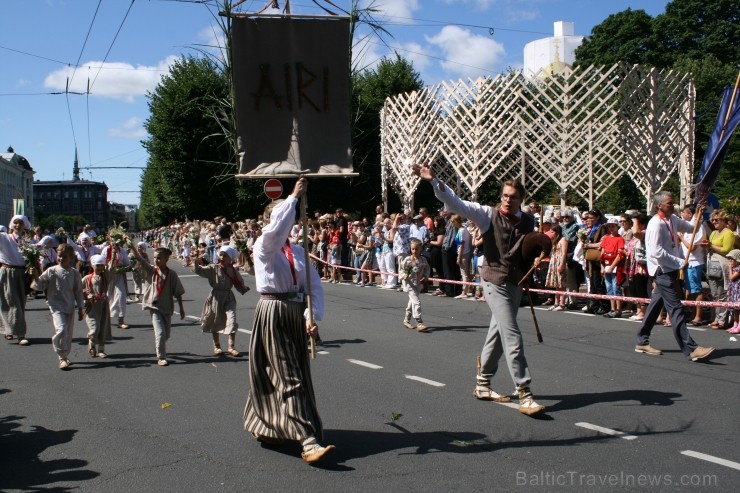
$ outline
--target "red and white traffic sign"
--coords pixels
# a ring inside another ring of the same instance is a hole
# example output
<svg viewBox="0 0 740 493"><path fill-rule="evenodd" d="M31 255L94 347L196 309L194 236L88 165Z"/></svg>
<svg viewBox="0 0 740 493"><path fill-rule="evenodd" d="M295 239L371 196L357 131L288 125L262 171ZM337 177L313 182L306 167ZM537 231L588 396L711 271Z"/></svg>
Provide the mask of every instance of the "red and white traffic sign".
<svg viewBox="0 0 740 493"><path fill-rule="evenodd" d="M264 191L267 197L274 200L280 198L283 192L282 184L279 180L275 179L268 179L264 184Z"/></svg>

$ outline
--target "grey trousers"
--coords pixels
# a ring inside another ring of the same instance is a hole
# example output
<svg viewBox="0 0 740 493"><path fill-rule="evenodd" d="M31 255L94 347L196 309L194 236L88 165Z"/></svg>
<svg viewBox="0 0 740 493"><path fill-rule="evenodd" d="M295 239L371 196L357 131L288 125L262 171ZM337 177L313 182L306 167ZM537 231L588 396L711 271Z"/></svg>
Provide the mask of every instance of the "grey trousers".
<svg viewBox="0 0 740 493"><path fill-rule="evenodd" d="M492 313L491 321L486 339L481 352L481 367L480 376L489 380L497 371L499 360L503 353L513 381L517 388L526 387L530 384L531 378L524 352L522 335L516 319L522 295L523 288L507 281L504 285L496 285L489 282L483 281L483 287L486 300Z"/></svg>
<svg viewBox="0 0 740 493"><path fill-rule="evenodd" d="M150 310L152 318L153 332L154 330L155 348L156 354L158 359L166 359L166 342L170 336L172 314L167 315L155 310Z"/></svg>
<svg viewBox="0 0 740 493"><path fill-rule="evenodd" d="M670 318L675 339L680 349L684 355L689 356L698 346L689 333L685 320L684 309L675 286L679 270L665 273L659 268L654 277L655 287L637 336L637 345L648 345L651 332L664 305Z"/></svg>

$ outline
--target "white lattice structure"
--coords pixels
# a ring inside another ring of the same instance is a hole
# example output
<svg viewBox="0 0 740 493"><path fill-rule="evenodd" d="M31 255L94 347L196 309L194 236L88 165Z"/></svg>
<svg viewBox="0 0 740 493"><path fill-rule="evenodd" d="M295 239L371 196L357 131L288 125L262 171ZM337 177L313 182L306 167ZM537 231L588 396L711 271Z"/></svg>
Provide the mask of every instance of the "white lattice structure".
<svg viewBox="0 0 740 493"><path fill-rule="evenodd" d="M563 206L566 191L573 191L592 205L618 178L627 173L647 199L665 184L670 175L678 171L681 179L682 204L691 181L693 157L693 117L695 95L692 81L687 74L619 64L610 67L567 69L563 73L530 80L517 73L465 82L444 82L420 91L388 98L381 113L381 163L384 195L390 185L408 208L413 206L413 194L420 180L409 173L409 162L431 163L438 175L464 196L474 197L485 180L521 179L531 195L551 179L560 187Z"/></svg>

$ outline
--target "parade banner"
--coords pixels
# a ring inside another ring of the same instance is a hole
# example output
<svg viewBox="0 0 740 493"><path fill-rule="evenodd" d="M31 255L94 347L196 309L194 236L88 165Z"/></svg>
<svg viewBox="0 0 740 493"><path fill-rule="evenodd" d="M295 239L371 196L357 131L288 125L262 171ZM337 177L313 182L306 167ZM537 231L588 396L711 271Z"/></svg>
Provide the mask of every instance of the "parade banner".
<svg viewBox="0 0 740 493"><path fill-rule="evenodd" d="M25 215L25 200L23 199L13 199L13 214L16 215Z"/></svg>
<svg viewBox="0 0 740 493"><path fill-rule="evenodd" d="M232 27L232 47L233 79L239 159L237 178L244 179L302 172L346 175L352 173L350 111L350 42L349 19L345 17L329 17L307 18L278 16L234 17Z"/></svg>

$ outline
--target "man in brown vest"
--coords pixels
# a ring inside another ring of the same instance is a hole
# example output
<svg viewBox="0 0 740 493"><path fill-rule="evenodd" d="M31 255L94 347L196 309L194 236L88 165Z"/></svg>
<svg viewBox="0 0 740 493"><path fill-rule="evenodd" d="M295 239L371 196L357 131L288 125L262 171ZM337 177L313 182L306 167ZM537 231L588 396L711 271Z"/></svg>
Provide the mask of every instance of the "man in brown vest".
<svg viewBox="0 0 740 493"><path fill-rule="evenodd" d="M486 300L492 312L491 322L481 354L474 396L479 399L507 403L511 398L494 392L490 386L490 381L497 369L500 357L504 355L510 372L516 386L519 399L519 411L528 415L540 414L545 408L535 402L529 387L531 379L523 348L523 340L516 318L524 289L517 283L528 270L523 261L522 246L526 234L534 231L534 218L521 212L520 207L525 195L524 187L519 181L511 180L503 184L500 204L496 207L465 201L456 196L452 190L438 179L428 165L415 165L411 166L414 174L431 183L436 197L443 202L448 210L472 220L478 225L483 236L484 263L479 268Z"/></svg>

